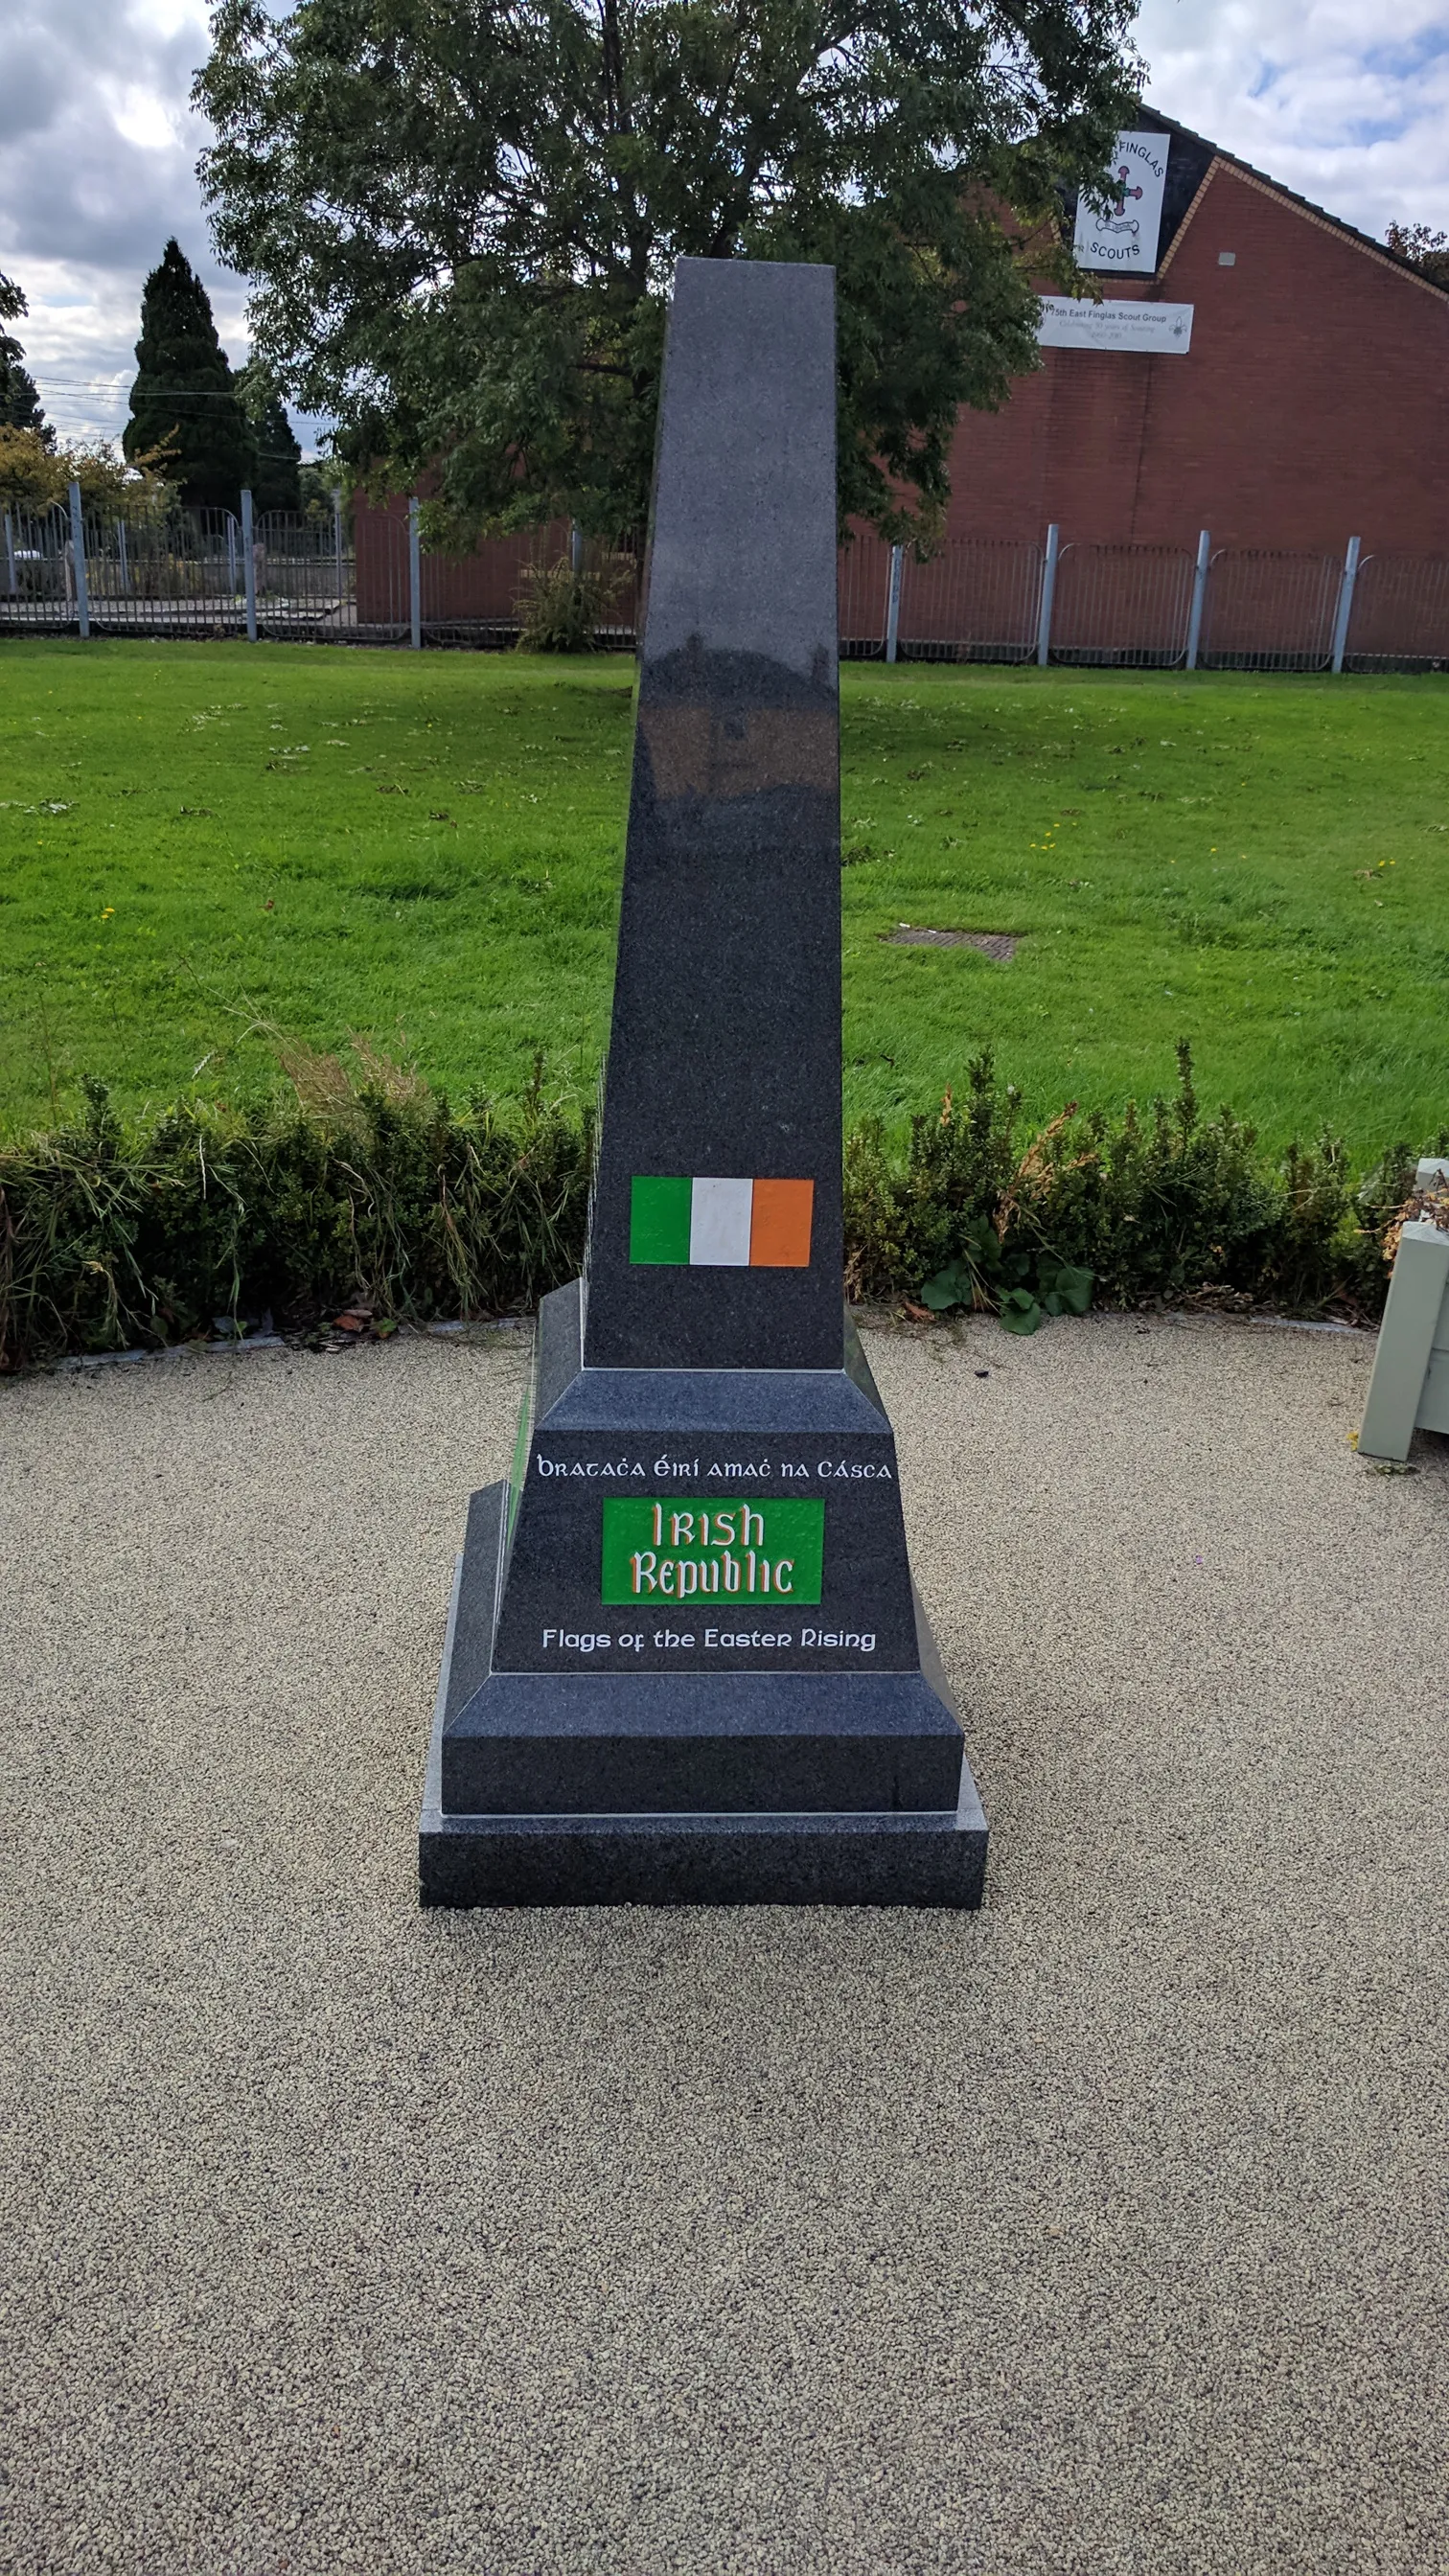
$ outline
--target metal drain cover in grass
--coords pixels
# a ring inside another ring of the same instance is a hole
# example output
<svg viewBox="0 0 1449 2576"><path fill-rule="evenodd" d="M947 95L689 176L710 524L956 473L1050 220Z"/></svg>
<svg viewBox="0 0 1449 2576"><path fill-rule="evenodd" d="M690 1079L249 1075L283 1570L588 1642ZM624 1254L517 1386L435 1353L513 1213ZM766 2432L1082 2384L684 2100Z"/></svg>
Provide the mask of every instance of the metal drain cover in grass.
<svg viewBox="0 0 1449 2576"><path fill-rule="evenodd" d="M978 930L918 927L902 922L891 933L878 934L886 944L919 945L938 947L970 946L998 962L1007 962L1014 956L1022 934Z"/></svg>

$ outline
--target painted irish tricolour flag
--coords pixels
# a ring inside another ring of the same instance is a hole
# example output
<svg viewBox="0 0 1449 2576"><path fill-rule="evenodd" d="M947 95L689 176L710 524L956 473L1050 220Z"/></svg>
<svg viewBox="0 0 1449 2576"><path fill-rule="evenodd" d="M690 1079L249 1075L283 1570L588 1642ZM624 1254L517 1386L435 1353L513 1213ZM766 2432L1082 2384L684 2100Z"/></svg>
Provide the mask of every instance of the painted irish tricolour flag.
<svg viewBox="0 0 1449 2576"><path fill-rule="evenodd" d="M631 1194L630 1259L634 1265L804 1267L809 1265L814 1182L804 1179L635 1176Z"/></svg>

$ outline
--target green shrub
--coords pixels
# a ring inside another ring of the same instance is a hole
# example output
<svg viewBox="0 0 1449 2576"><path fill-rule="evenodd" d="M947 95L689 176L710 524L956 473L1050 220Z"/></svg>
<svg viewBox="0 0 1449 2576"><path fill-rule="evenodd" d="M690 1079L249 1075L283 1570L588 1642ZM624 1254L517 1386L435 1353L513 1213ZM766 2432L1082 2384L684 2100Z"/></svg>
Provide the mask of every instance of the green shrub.
<svg viewBox="0 0 1449 2576"><path fill-rule="evenodd" d="M362 1302L377 1316L418 1320L495 1312L534 1301L580 1267L591 1162L590 1121L574 1124L535 1089L510 1120L479 1099L460 1114L420 1083L369 1057L355 1085L334 1059L311 1058L290 1102L259 1112L226 1112L196 1103L179 1105L145 1134L125 1134L100 1085L89 1085L83 1122L0 1153L0 1369L79 1352L162 1345L269 1312L285 1327L303 1326Z"/></svg>
<svg viewBox="0 0 1449 2576"><path fill-rule="evenodd" d="M359 1041L352 1064L295 1050L286 1099L250 1112L182 1102L144 1130L127 1130L94 1082L79 1122L0 1151L0 1370L85 1352L163 1345L271 1315L283 1328L303 1328L362 1304L378 1319L420 1322L528 1307L581 1266L592 1159L592 1124L544 1097L541 1063L525 1101L507 1113L480 1097L461 1110ZM1342 1148L1331 1139L1270 1164L1229 1110L1202 1117L1184 1044L1175 1096L1114 1119L1072 1106L1022 1145L1017 1092L998 1084L989 1054L971 1064L965 1098L914 1120L905 1150L893 1153L877 1123L849 1136L845 1159L847 1284L854 1297L896 1297L999 1313L1008 1330L1031 1331L1045 1314L1186 1298L1373 1317L1387 1285L1382 1243L1412 1184L1414 1153L1398 1147L1356 1188Z"/></svg>
<svg viewBox="0 0 1449 2576"><path fill-rule="evenodd" d="M1099 1303L1115 1306L1210 1295L1302 1311L1337 1304L1367 1317L1378 1313L1385 1290L1382 1238L1412 1179L1414 1155L1398 1147L1356 1192L1343 1147L1326 1135L1312 1151L1293 1146L1276 1165L1258 1156L1255 1133L1225 1108L1204 1119L1193 1086L1190 1049L1182 1042L1175 1098L1155 1100L1145 1118L1131 1104L1118 1120L1070 1106L1019 1152L1017 1092L999 1087L989 1052L972 1063L964 1108L947 1092L939 1115L915 1118L904 1162L891 1156L878 1122L855 1131L846 1153L847 1277L853 1295L922 1294L938 1308L962 1304L1024 1318L1033 1299L1041 1310L1077 1306L1085 1273Z"/></svg>

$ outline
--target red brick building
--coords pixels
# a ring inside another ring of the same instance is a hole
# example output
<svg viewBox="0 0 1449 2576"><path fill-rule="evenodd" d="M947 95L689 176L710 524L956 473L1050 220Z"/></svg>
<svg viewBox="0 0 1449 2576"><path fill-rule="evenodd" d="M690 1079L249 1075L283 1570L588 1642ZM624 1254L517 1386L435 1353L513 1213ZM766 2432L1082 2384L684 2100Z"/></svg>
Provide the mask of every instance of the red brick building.
<svg viewBox="0 0 1449 2576"><path fill-rule="evenodd" d="M1389 251L1173 121L1143 107L1140 126L1167 138L1167 167L1155 261L1143 274L1101 277L1105 298L1192 307L1186 354L1045 346L1041 371L1021 380L1001 413L963 412L954 452L948 537L1038 538L1055 521L1066 541L1191 546L1206 527L1216 546L1337 552L1353 534L1372 552L1449 555L1449 293Z"/></svg>
<svg viewBox="0 0 1449 2576"><path fill-rule="evenodd" d="M1182 659L1199 533L1209 531L1214 567L1204 657L1320 664L1331 651L1346 542L1359 537L1367 571L1355 594L1352 654L1362 658L1449 659L1449 288L1147 105L1121 144L1120 199L1107 218L1069 207L1082 263L1099 271L1102 305L1056 301L1045 312L1041 370L1021 378L999 414L963 410L955 440L945 545L925 567L907 558L899 627L902 648L1020 656L1037 647L1042 540L1055 522L1064 552L1050 629L1052 652L1072 658ZM433 632L510 626L529 555L557 555L569 542L563 525L541 538L484 542L470 558L420 562L420 618ZM394 628L409 620L406 503L357 510L358 612L361 623ZM866 531L842 554L841 631L855 650L882 650L891 578L887 548ZM628 627L633 591L616 612Z"/></svg>

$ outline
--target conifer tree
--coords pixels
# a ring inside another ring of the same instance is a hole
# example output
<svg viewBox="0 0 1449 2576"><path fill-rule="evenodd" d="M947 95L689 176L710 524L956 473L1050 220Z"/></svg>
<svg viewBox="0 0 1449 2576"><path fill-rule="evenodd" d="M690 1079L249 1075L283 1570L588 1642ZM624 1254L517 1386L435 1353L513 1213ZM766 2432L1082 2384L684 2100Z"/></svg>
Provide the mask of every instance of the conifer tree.
<svg viewBox="0 0 1449 2576"><path fill-rule="evenodd" d="M264 361L254 360L237 373L236 384L255 439L256 465L252 485L256 512L300 512L303 507L300 482L301 447L293 431L274 374Z"/></svg>
<svg viewBox="0 0 1449 2576"><path fill-rule="evenodd" d="M258 460L254 483L257 510L273 512L299 512L301 507L300 478L301 448L280 397L273 396L255 426Z"/></svg>
<svg viewBox="0 0 1449 2576"><path fill-rule="evenodd" d="M49 451L55 444L55 431L46 421L34 381L23 363L22 343L0 328L0 427L34 432ZM26 298L17 285L0 272L0 324L18 319L28 311Z"/></svg>
<svg viewBox="0 0 1449 2576"><path fill-rule="evenodd" d="M238 509L241 488L253 480L257 445L216 330L207 292L172 237L157 268L147 278L143 294L140 338L136 346L138 368L122 443L127 460L165 448L169 450L167 472L185 506Z"/></svg>

